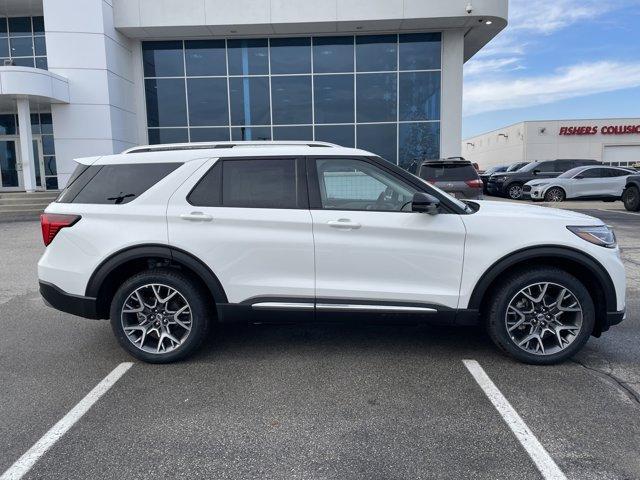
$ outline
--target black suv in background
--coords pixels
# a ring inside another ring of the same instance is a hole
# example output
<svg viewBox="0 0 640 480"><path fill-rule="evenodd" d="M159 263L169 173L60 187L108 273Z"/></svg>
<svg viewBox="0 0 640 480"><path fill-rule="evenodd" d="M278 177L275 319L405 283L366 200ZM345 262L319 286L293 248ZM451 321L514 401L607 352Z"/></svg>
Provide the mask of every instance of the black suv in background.
<svg viewBox="0 0 640 480"><path fill-rule="evenodd" d="M508 165L501 165L493 166L484 171L480 174L480 178L483 183L483 190L486 195L487 192L487 185L491 176L502 173L516 171L528 164L530 162L519 162Z"/></svg>
<svg viewBox="0 0 640 480"><path fill-rule="evenodd" d="M595 160L569 159L557 159L559 160L540 161L532 162L518 170L514 172L505 173L494 175L490 178L487 184L487 192L492 195L504 196L516 200L522 198L523 188L524 184L529 181L540 178L553 178L573 168L597 164L602 163Z"/></svg>

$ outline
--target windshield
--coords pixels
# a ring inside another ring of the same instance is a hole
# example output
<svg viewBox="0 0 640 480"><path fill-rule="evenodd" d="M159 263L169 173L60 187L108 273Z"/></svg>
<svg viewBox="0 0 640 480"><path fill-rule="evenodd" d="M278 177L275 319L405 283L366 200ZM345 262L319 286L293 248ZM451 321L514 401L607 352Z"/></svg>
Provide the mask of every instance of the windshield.
<svg viewBox="0 0 640 480"><path fill-rule="evenodd" d="M538 168L540 164L537 162L531 162L520 169L519 171L525 172L532 171L537 168Z"/></svg>
<svg viewBox="0 0 640 480"><path fill-rule="evenodd" d="M569 170L561 174L558 178L572 178L577 174L584 170L584 167L578 167Z"/></svg>
<svg viewBox="0 0 640 480"><path fill-rule="evenodd" d="M517 163L510 166L508 168L506 171L509 172L517 171L521 169L528 164L526 163L528 162L520 162L522 163Z"/></svg>

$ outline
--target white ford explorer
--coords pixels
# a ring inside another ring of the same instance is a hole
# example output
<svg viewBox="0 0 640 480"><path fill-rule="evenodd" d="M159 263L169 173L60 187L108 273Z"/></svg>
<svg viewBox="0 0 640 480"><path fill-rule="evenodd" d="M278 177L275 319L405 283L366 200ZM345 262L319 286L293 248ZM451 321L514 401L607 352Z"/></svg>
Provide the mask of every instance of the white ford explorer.
<svg viewBox="0 0 640 480"><path fill-rule="evenodd" d="M42 234L47 248L38 265L41 294L51 307L87 318L109 319L118 342L135 357L148 362L170 362L188 356L201 344L213 322L380 320L391 322L434 322L450 325L484 325L495 344L506 353L527 363L552 364L574 355L592 335L597 336L625 318L625 273L613 231L598 219L568 211L487 201L459 201L424 181L366 151L317 142L247 142L136 147L118 155L79 159L79 164L61 195L42 215Z"/></svg>

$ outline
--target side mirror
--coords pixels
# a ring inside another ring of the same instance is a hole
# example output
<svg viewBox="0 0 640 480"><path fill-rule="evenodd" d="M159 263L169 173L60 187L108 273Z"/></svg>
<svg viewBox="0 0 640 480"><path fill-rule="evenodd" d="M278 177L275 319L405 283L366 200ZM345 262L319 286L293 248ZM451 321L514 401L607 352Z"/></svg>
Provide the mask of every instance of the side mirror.
<svg viewBox="0 0 640 480"><path fill-rule="evenodd" d="M412 212L426 213L430 215L436 215L438 212L438 208L441 202L437 198L429 194L422 192L416 192L413 197L411 205Z"/></svg>
<svg viewBox="0 0 640 480"><path fill-rule="evenodd" d="M539 169L535 169L534 171L533 169L533 174L536 175L538 175L541 171Z"/></svg>

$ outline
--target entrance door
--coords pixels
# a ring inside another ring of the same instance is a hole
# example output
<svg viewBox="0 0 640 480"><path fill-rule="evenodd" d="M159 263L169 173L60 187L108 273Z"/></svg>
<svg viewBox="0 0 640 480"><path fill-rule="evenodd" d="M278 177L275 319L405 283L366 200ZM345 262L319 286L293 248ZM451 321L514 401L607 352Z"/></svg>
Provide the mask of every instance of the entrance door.
<svg viewBox="0 0 640 480"><path fill-rule="evenodd" d="M0 140L0 188L5 191L20 190L23 188L21 165L19 158L19 154L16 140Z"/></svg>

